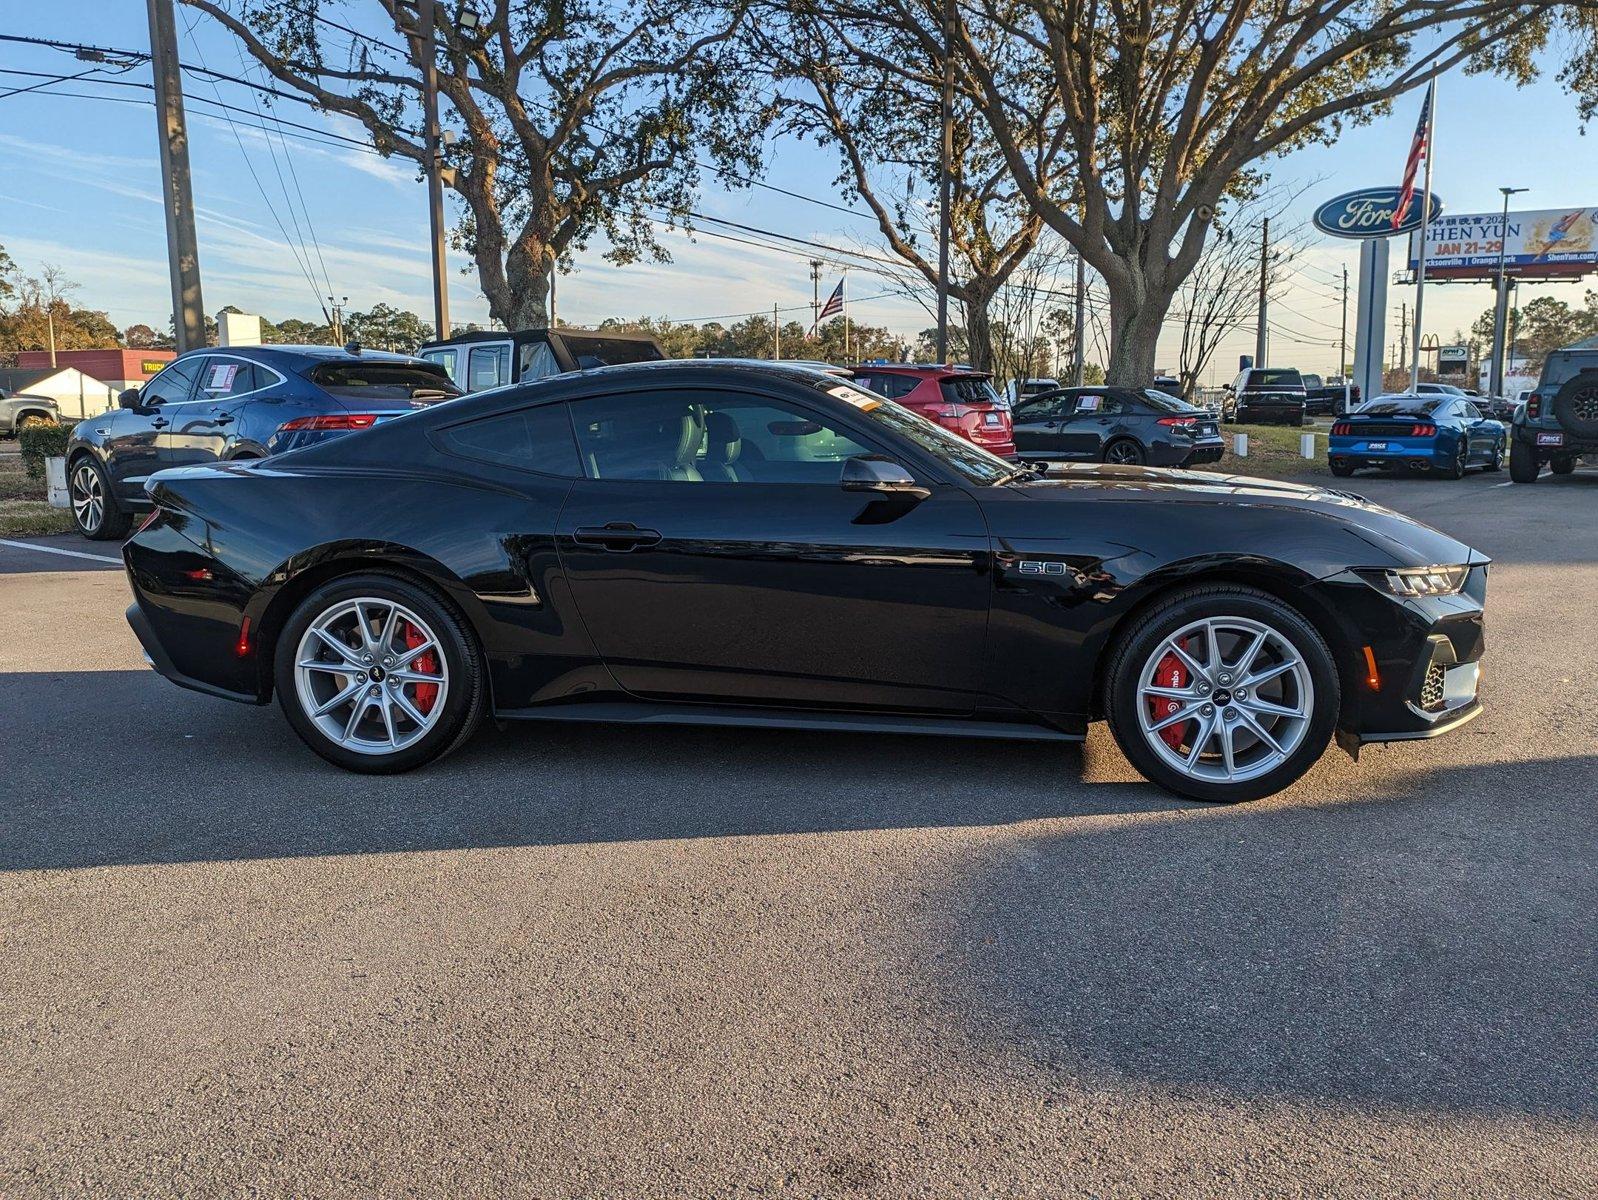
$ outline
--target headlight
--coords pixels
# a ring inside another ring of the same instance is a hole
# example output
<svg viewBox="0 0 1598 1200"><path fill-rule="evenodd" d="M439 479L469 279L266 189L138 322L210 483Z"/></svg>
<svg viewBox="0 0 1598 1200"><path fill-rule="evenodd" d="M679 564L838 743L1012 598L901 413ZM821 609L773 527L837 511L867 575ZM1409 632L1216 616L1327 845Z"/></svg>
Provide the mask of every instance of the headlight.
<svg viewBox="0 0 1598 1200"><path fill-rule="evenodd" d="M1441 565L1417 568L1363 571L1364 577L1398 597L1413 597L1451 595L1461 592L1469 572L1468 565Z"/></svg>

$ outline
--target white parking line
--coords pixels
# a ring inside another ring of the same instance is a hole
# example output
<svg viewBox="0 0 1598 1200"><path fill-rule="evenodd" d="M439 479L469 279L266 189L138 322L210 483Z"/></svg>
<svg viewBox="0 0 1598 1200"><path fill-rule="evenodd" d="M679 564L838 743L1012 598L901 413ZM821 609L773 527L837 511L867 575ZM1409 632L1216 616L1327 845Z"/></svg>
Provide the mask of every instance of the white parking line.
<svg viewBox="0 0 1598 1200"><path fill-rule="evenodd" d="M0 546L7 546L44 553L115 564L123 565L120 558L41 545L19 541L0 539Z"/></svg>
<svg viewBox="0 0 1598 1200"><path fill-rule="evenodd" d="M1513 481L1506 481L1506 482L1494 484L1489 486L1496 488L1500 488L1513 486Z"/></svg>

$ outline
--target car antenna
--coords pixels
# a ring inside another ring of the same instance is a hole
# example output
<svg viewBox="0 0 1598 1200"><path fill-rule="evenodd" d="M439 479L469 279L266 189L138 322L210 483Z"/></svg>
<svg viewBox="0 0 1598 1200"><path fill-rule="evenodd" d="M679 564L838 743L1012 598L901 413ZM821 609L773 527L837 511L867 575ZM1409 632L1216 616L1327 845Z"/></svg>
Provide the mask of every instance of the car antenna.
<svg viewBox="0 0 1598 1200"><path fill-rule="evenodd" d="M357 339L351 338L344 347L347 353L358 356L361 352L361 347Z"/></svg>

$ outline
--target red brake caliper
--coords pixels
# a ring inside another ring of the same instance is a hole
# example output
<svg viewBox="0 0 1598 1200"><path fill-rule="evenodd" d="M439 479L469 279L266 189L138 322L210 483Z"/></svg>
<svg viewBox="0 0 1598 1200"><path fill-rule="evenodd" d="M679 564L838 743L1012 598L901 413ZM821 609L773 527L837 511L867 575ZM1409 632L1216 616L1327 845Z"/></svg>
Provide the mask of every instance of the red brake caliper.
<svg viewBox="0 0 1598 1200"><path fill-rule="evenodd" d="M1156 686L1176 689L1186 687L1189 677L1186 668L1174 653L1167 653L1158 664L1155 673ZM1159 730L1159 736L1174 750L1181 747L1187 722L1178 722ZM1157 722L1175 713L1182 706L1181 702L1172 698L1160 697L1153 702L1153 720ZM1187 642L1185 638L1180 644L1183 650L1187 650Z"/></svg>
<svg viewBox="0 0 1598 1200"><path fill-rule="evenodd" d="M430 712L437 699L439 688L437 684L424 683L416 685L415 700L417 708L424 715ZM423 674L437 674L439 669L438 659L434 650L429 650L412 661L412 669ZM403 631L403 639L407 649L413 649L424 644L428 640L415 626L407 622Z"/></svg>

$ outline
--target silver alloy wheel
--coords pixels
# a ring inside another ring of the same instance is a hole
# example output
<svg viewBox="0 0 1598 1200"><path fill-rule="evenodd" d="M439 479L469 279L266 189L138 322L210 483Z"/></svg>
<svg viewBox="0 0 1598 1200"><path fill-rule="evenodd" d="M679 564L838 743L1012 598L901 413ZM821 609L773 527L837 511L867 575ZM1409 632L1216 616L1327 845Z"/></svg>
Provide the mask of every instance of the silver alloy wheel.
<svg viewBox="0 0 1598 1200"><path fill-rule="evenodd" d="M74 472L72 486L72 503L75 516L81 529L89 533L97 532L102 522L106 505L99 474L89 463L85 462Z"/></svg>
<svg viewBox="0 0 1598 1200"><path fill-rule="evenodd" d="M1220 616L1193 621L1165 638L1144 663L1138 678L1137 707L1140 728L1148 744L1168 765L1192 779L1215 783L1238 783L1258 778L1284 763L1303 743L1314 713L1314 686L1304 657L1281 632L1259 621L1244 617ZM1163 735L1177 729L1168 741Z"/></svg>
<svg viewBox="0 0 1598 1200"><path fill-rule="evenodd" d="M439 721L449 692L448 666L437 635L414 611L389 599L361 597L336 602L316 617L301 638L295 654L295 688L304 713L320 731L338 746L359 754L384 755L403 750L427 734Z"/></svg>

